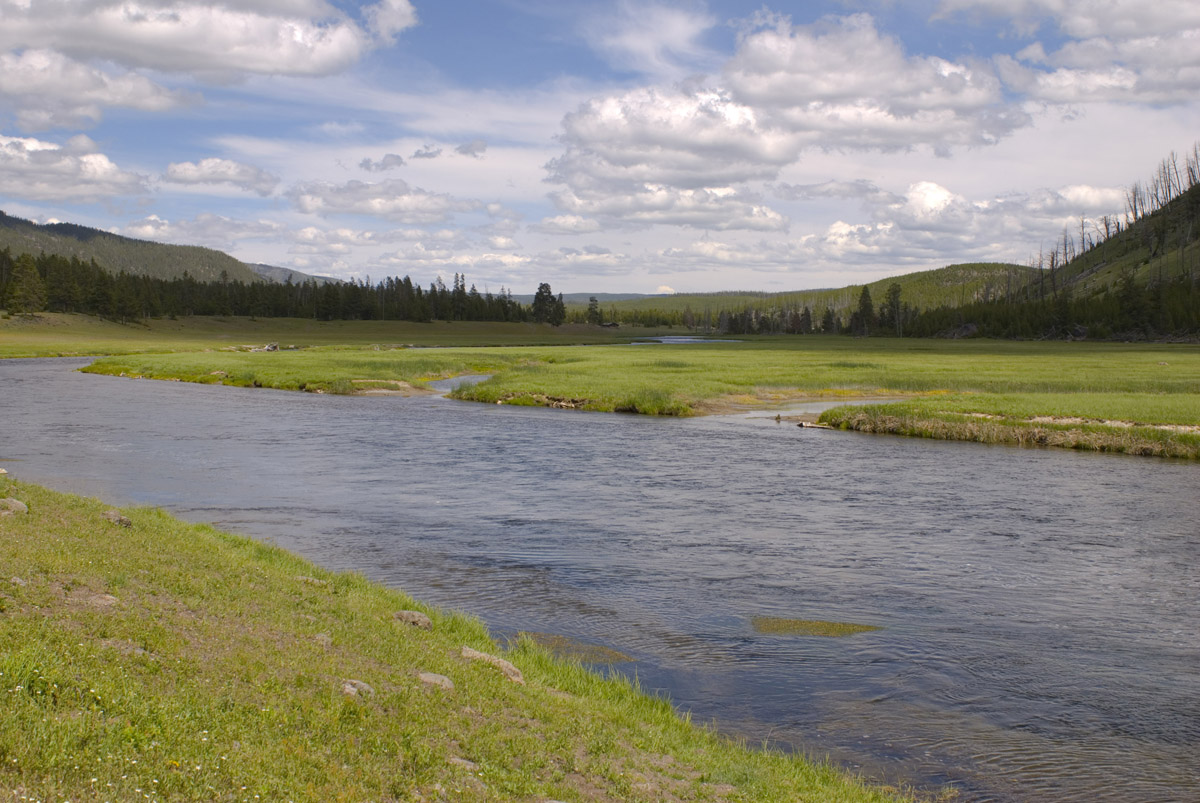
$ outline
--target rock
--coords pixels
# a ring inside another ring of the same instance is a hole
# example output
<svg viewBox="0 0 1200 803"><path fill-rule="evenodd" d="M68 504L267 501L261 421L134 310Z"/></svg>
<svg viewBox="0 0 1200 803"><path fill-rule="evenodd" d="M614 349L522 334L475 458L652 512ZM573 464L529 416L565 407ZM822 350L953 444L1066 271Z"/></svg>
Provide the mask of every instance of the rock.
<svg viewBox="0 0 1200 803"><path fill-rule="evenodd" d="M426 630L432 630L432 621L427 615L418 611L408 610L394 612L394 620Z"/></svg>
<svg viewBox="0 0 1200 803"><path fill-rule="evenodd" d="M332 646L333 640L329 634L323 633L319 633L314 636L314 640L324 648L328 649Z"/></svg>
<svg viewBox="0 0 1200 803"><path fill-rule="evenodd" d="M28 507L23 503L16 499L10 498L2 498L0 501L0 516L4 516L22 514L28 514Z"/></svg>
<svg viewBox="0 0 1200 803"><path fill-rule="evenodd" d="M436 686L445 690L449 691L454 689L454 684L448 677L439 674L427 672L423 672L418 675L420 681L428 685Z"/></svg>
<svg viewBox="0 0 1200 803"><path fill-rule="evenodd" d="M101 517L115 525L128 528L132 526L132 521L123 515L116 509L105 511Z"/></svg>
<svg viewBox="0 0 1200 803"><path fill-rule="evenodd" d="M512 681L522 685L526 685L521 671L511 663L499 657L478 651L466 646L462 646L462 657L471 660L480 661L491 664L501 670L503 674Z"/></svg>
<svg viewBox="0 0 1200 803"><path fill-rule="evenodd" d="M8 473L6 469L0 468L0 476L8 474ZM1162 364L1166 364L1164 363L1159 363Z"/></svg>
<svg viewBox="0 0 1200 803"><path fill-rule="evenodd" d="M472 772L478 771L479 765L469 760L458 757L451 757L446 761L450 764L462 767Z"/></svg>
<svg viewBox="0 0 1200 803"><path fill-rule="evenodd" d="M367 696L372 696L375 690L368 684L362 681L352 679L348 679L343 682L342 692L348 696L357 696L360 694Z"/></svg>
<svg viewBox="0 0 1200 803"><path fill-rule="evenodd" d="M19 577L13 576L10 580L11 583L16 586L22 587L26 586L26 581Z"/></svg>

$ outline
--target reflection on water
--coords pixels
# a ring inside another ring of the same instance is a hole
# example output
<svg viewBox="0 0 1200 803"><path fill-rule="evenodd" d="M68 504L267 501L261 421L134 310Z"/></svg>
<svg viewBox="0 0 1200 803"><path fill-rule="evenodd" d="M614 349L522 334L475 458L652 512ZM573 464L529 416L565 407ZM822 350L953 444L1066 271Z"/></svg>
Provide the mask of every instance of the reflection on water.
<svg viewBox="0 0 1200 803"><path fill-rule="evenodd" d="M1200 466L1166 461L862 436L737 417L673 420L461 403L437 397L337 397L85 376L67 370L81 361L0 362L0 405L6 422L0 457L17 477L124 502L146 503L276 542L333 569L356 569L434 604L475 612L499 632L537 631L611 647L634 657L638 678L696 716L749 737L839 760L877 779L959 787L963 800L1200 800L1200 588L1195 581ZM751 620L761 616L862 623L882 629L837 639L756 633Z"/></svg>

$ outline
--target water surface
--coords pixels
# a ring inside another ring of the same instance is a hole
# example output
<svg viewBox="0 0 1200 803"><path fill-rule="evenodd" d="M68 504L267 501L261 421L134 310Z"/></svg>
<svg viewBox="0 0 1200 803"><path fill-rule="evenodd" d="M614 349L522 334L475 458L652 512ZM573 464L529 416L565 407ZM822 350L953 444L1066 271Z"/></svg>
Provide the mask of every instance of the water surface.
<svg viewBox="0 0 1200 803"><path fill-rule="evenodd" d="M676 420L465 403L434 397L338 397L92 376L74 373L81 360L0 361L1 462L18 478L125 503L148 504L278 543L332 569L355 569L433 604L474 612L500 633L529 630L568 635L630 654L636 663L618 666L703 720L746 737L835 759L880 780L959 788L966 801L1171 801L1200 799L1200 540L1195 519L1200 467L1181 462L860 435L800 428L764 418L720 417ZM749 622L758 615L877 624L881 630L838 639L757 634Z"/></svg>

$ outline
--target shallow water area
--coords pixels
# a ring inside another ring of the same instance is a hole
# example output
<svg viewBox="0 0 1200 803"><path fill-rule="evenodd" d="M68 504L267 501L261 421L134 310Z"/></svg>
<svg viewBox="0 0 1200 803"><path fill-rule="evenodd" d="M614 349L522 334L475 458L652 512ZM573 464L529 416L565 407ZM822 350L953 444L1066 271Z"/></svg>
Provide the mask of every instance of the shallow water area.
<svg viewBox="0 0 1200 803"><path fill-rule="evenodd" d="M1200 466L1174 461L905 439L802 428L746 415L670 419L464 403L437 396L346 397L82 375L71 370L87 360L0 361L1 461L14 477L125 504L148 504L277 543L333 569L353 569L435 604L476 613L497 631L552 634L625 652L634 662L614 664L703 721L749 738L833 758L878 780L957 788L967 801L1171 801L1200 799L1200 584L1194 582L1200 535L1194 521ZM881 628L835 638L755 632L755 617L858 623Z"/></svg>

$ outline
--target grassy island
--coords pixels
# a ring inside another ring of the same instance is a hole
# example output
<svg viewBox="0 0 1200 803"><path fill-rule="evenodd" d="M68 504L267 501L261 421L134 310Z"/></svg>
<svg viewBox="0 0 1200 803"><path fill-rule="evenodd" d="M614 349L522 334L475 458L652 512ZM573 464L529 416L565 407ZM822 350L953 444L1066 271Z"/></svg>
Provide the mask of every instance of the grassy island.
<svg viewBox="0 0 1200 803"><path fill-rule="evenodd" d="M354 574L332 574L278 548L176 519L156 509L109 510L103 503L0 477L0 498L18 499L29 511L0 517L0 795L27 800L427 801L891 801L909 798L868 786L833 768L735 743L676 715L667 701L648 696L623 679L604 679L579 664L557 659L529 638L502 650L476 619L435 610Z"/></svg>

